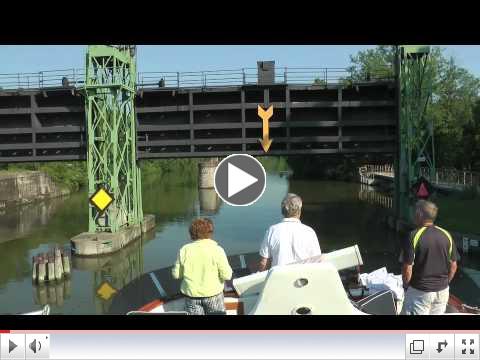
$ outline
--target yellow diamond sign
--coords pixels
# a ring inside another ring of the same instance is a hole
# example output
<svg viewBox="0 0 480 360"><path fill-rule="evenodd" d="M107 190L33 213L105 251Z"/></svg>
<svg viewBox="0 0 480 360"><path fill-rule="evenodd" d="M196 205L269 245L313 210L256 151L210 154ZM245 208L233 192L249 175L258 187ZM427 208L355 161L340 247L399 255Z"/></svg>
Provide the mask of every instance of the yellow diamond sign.
<svg viewBox="0 0 480 360"><path fill-rule="evenodd" d="M101 188L95 192L90 198L90 203L94 206L101 212L105 211L109 205L114 201L113 196L108 193L104 188Z"/></svg>
<svg viewBox="0 0 480 360"><path fill-rule="evenodd" d="M109 300L113 295L117 293L117 290L111 286L108 282L105 281L97 290L97 295L101 297L104 300Z"/></svg>

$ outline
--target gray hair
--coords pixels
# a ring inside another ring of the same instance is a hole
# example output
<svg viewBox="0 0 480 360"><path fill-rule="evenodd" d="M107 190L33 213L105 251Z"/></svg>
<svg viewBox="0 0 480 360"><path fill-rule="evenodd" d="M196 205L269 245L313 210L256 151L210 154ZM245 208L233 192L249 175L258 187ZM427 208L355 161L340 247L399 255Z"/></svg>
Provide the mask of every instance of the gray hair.
<svg viewBox="0 0 480 360"><path fill-rule="evenodd" d="M302 199L297 195L292 193L288 193L284 199L282 200L281 207L283 216L287 218L292 217L299 217L301 213L302 205Z"/></svg>
<svg viewBox="0 0 480 360"><path fill-rule="evenodd" d="M434 222L436 219L438 211L438 207L433 202L425 200L419 200L416 205L416 213L418 217L424 221L430 221Z"/></svg>

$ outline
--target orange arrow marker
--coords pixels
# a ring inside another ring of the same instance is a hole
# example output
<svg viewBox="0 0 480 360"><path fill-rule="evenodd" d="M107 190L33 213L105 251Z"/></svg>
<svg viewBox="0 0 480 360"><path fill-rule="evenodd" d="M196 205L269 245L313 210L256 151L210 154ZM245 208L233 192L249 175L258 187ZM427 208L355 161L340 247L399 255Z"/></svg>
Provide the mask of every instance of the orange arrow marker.
<svg viewBox="0 0 480 360"><path fill-rule="evenodd" d="M273 140L269 138L269 120L273 115L273 105L272 105L266 110L264 110L259 104L258 106L258 115L262 120L262 126L263 138L259 140L261 144L264 151L264 152L268 152L270 147Z"/></svg>

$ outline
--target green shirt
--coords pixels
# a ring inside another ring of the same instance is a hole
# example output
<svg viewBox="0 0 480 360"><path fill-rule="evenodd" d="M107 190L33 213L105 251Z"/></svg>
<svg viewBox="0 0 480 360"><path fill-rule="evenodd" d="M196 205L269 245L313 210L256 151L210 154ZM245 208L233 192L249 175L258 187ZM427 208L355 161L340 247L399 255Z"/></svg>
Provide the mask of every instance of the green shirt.
<svg viewBox="0 0 480 360"><path fill-rule="evenodd" d="M182 279L181 292L185 295L192 297L211 297L223 292L225 280L230 280L232 276L232 270L228 262L225 252L214 240L207 239L196 240L182 247L179 252L178 256L172 271L173 278Z"/></svg>

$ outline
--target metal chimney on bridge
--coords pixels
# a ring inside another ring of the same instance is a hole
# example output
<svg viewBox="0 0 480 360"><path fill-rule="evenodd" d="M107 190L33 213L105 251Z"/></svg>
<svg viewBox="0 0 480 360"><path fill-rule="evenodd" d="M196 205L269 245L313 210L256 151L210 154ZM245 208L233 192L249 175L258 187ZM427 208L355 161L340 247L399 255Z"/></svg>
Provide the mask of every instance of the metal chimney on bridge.
<svg viewBox="0 0 480 360"><path fill-rule="evenodd" d="M275 61L257 61L258 77L258 85L270 85L275 83Z"/></svg>

